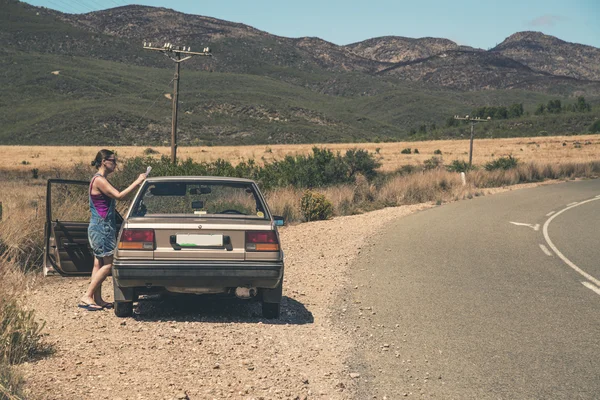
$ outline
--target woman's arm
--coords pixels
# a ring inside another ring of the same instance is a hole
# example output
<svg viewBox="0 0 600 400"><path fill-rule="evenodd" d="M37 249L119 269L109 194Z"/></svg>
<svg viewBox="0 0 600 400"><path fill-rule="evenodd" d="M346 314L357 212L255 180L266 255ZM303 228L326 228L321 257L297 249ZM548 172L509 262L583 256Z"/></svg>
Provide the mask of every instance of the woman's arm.
<svg viewBox="0 0 600 400"><path fill-rule="evenodd" d="M128 195L140 184L146 179L146 174L142 173L129 187L120 192L109 183L106 179L102 177L98 177L94 182L97 189L102 193L114 199L118 200L122 200Z"/></svg>

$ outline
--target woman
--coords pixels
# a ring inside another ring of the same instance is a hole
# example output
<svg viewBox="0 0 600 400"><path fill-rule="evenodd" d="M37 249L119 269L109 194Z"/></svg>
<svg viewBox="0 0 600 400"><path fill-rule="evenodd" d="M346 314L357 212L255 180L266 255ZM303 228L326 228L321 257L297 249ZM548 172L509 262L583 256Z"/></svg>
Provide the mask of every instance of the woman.
<svg viewBox="0 0 600 400"><path fill-rule="evenodd" d="M81 300L80 307L93 311L111 307L112 303L105 302L102 297L101 292L102 283L111 272L114 252L116 245L116 221L115 200L122 200L146 179L147 175L143 173L126 189L120 192L109 183L106 177L115 170L117 162L115 155L112 151L101 149L92 163L99 171L92 178L89 189L89 201L91 213L91 217L88 229L88 239L94 254L94 263L90 285Z"/></svg>

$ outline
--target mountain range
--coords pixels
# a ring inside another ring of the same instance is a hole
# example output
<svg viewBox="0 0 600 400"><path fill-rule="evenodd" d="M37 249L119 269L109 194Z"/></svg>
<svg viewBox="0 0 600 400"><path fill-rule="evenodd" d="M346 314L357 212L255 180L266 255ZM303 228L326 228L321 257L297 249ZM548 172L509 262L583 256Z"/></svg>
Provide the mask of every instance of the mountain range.
<svg viewBox="0 0 600 400"><path fill-rule="evenodd" d="M81 130L82 143L100 143L104 140L114 143L162 142L162 136L169 126L164 115L140 121L147 103L172 73L173 63L166 57L142 49L142 42L183 44L197 50L209 46L213 57L198 57L182 64L182 127L187 144L211 142L234 143L293 142L404 138L423 125L431 127L425 131L437 131L448 116L480 106L522 102L530 111L539 103L558 97L566 103L578 96L584 96L594 105L600 102L600 48L567 42L539 32L517 32L492 49L486 50L463 46L444 38L410 38L395 36L380 37L342 46L313 37L289 38L273 35L244 24L177 12L169 9L134 5L81 14L67 14L13 0L0 0L0 40L6 44L0 51L4 59L0 64L6 72L0 78L7 88L0 97L0 106L15 110L0 115L0 143L35 142L46 138L49 143L63 143L55 124L63 130ZM32 123L11 120L37 104L43 110ZM97 116L83 118L91 127L67 121L84 105ZM97 127L107 125L121 132L106 138ZM69 105L60 119L51 109L61 102ZM121 102L128 103L110 116L105 109ZM11 64L21 64L19 76L14 80ZM492 135L502 136L502 126L494 126ZM406 100L424 103L418 106L406 104ZM451 136L452 132L436 132L438 136ZM165 107L167 99L161 99L157 107ZM59 71L52 77L48 69ZM217 85L225 85L226 94ZM84 103L74 105L75 98ZM143 80L144 75L156 81Z"/></svg>

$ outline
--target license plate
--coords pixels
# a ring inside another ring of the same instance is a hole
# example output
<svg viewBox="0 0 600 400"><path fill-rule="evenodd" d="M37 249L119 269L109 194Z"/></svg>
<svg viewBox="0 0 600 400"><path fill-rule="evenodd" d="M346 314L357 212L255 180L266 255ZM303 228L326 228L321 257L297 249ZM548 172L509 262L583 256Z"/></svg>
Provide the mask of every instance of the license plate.
<svg viewBox="0 0 600 400"><path fill-rule="evenodd" d="M177 234L176 237L177 244L182 247L223 247L223 235L215 234Z"/></svg>

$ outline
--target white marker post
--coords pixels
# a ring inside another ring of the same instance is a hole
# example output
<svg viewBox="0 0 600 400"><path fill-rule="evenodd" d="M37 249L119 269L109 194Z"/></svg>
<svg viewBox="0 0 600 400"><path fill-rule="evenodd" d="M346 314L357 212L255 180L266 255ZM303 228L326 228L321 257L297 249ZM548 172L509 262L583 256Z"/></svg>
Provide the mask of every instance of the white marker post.
<svg viewBox="0 0 600 400"><path fill-rule="evenodd" d="M465 186L466 184L466 177L465 172L461 172L460 174L462 182L462 185Z"/></svg>

